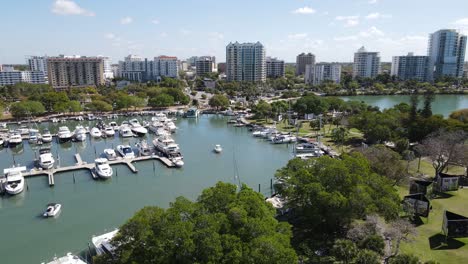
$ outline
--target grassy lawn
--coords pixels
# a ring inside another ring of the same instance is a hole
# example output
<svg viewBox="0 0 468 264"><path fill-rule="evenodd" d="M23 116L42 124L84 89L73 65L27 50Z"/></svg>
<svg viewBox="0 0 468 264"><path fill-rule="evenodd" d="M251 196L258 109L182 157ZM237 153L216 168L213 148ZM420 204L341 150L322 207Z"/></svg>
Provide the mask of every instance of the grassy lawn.
<svg viewBox="0 0 468 264"><path fill-rule="evenodd" d="M468 263L468 238L449 239L447 245L440 245L444 240L441 230L444 210L448 210L461 215L468 216L468 189L462 189L456 192L450 192L451 197L447 198L434 199L431 201L432 209L428 219L422 217L423 224L417 227L418 234L415 240L409 243L402 244L400 252L413 254L417 256L423 261L433 260L443 264ZM398 191L402 197L408 193L408 187L399 187ZM433 245L431 250L431 240Z"/></svg>
<svg viewBox="0 0 468 264"><path fill-rule="evenodd" d="M418 159L416 159L410 162L409 171L412 175L423 174L433 177L435 173L434 169L430 161L426 159L421 159L420 169L418 173ZM459 166L449 166L448 173L453 174L459 175L464 174L464 168Z"/></svg>

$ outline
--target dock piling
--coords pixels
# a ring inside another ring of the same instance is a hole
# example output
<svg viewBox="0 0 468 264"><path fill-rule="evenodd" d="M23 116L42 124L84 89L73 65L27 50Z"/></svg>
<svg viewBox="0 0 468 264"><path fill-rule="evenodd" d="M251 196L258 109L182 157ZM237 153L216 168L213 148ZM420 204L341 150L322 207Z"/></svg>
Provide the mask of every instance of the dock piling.
<svg viewBox="0 0 468 264"><path fill-rule="evenodd" d="M73 173L73 181L74 185L76 182L75 177L75 173Z"/></svg>
<svg viewBox="0 0 468 264"><path fill-rule="evenodd" d="M260 194L261 190L261 184L258 184L258 191Z"/></svg>

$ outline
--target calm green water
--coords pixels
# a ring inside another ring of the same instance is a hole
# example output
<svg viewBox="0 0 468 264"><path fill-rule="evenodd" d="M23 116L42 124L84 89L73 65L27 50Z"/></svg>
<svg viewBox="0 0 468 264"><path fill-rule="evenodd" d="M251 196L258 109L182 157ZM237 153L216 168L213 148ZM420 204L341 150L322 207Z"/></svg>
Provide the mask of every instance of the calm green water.
<svg viewBox="0 0 468 264"><path fill-rule="evenodd" d="M435 99L432 105L432 110L434 114L440 114L447 118L453 111L461 109L468 108L468 95L435 95ZM410 102L410 95L384 95L382 96L347 96L339 97L346 101L350 100L361 101L373 106L377 106L381 109L387 109L392 107L395 105L403 102L408 103ZM423 97L421 95L420 99L422 108Z"/></svg>
<svg viewBox="0 0 468 264"><path fill-rule="evenodd" d="M291 146L283 145L275 145L253 137L246 128L237 128L226 125L227 118L215 116L203 116L198 119L179 119L175 124L180 128L173 138L180 144L184 157L185 165L183 169L170 169L155 161L155 172L153 172L153 161L145 161L136 163L139 173L133 175L126 166L115 166L113 178L107 181L94 181L87 170L69 173L55 174L55 187L49 187L45 175L26 179L28 190L19 195L0 197L0 224L1 228L0 251L0 263L37 263L52 259L54 255L61 256L69 252L78 252L86 248L92 236L103 233L121 225L138 210L147 205L167 207L174 198L182 195L194 200L204 188L214 185L218 181L236 183L234 176L234 155L237 161L240 180L255 189L261 184L261 192L270 195L270 180L277 169L285 165L292 156ZM75 163L73 155L78 152L86 162L93 162L96 154L102 153L103 149L116 146L123 141L132 145L138 140L133 138L123 140L117 136L113 139L89 139L84 143L52 144L53 153L60 155L61 166L71 165ZM21 165L32 166L36 149L25 142L21 149L0 149L0 170L13 165L13 158ZM58 202L62 204L62 212L57 219L44 219L40 216L46 205L51 202ZM222 154L214 154L212 150L215 144L221 144L224 150ZM61 124L50 124L52 132ZM69 122L68 127L73 130L76 122ZM148 135L148 142L152 141L152 135ZM93 125L84 121L84 125Z"/></svg>

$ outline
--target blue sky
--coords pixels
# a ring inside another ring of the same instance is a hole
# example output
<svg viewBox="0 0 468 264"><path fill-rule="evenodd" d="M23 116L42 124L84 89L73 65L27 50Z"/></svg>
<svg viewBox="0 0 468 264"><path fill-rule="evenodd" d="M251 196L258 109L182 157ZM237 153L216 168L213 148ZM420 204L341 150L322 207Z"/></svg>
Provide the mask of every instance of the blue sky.
<svg viewBox="0 0 468 264"><path fill-rule="evenodd" d="M311 52L317 55L317 61L351 61L355 50L364 44L368 50L380 51L383 61L390 61L391 57L413 51L417 54L426 54L428 34L442 28L456 28L468 34L468 0L259 0L112 0L4 0L1 6L2 24L0 46L0 64L24 63L26 55L42 55L75 54L91 56L96 55L109 55L114 63L131 53L150 58L159 55L173 55L183 59L195 55L215 55L218 61L225 61L225 47L230 41L249 42L261 41L266 47L268 56L277 57L292 63L299 52Z"/></svg>

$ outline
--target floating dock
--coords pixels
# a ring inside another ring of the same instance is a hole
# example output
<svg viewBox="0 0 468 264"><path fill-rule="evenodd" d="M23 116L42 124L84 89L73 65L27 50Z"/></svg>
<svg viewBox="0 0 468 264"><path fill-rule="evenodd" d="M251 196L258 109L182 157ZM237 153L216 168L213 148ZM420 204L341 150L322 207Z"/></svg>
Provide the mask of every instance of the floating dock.
<svg viewBox="0 0 468 264"><path fill-rule="evenodd" d="M96 179L98 178L94 170L95 164L83 162L81 156L77 153L75 156L76 164L71 166L62 167L58 167L47 170L40 169L34 168L28 171L23 173L24 178L31 177L43 175L47 175L48 179L49 186L54 186L54 174L60 173L86 169L90 171L93 178ZM132 158L126 158L118 157L117 159L108 161L108 165L126 165L133 173L137 173L138 169L131 163L134 162L153 160L159 160L168 167L172 168L176 165L166 157L162 157L155 155L149 156L143 156Z"/></svg>

